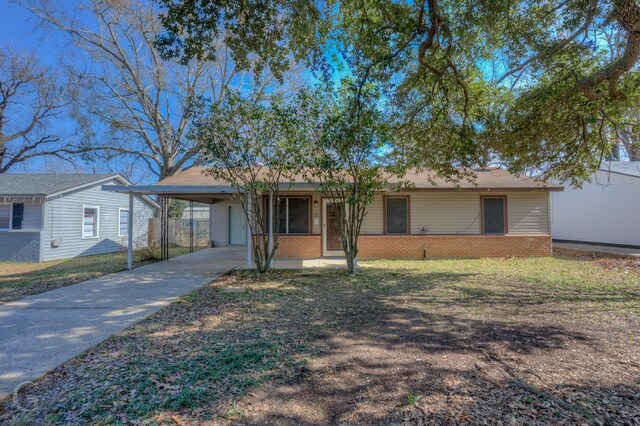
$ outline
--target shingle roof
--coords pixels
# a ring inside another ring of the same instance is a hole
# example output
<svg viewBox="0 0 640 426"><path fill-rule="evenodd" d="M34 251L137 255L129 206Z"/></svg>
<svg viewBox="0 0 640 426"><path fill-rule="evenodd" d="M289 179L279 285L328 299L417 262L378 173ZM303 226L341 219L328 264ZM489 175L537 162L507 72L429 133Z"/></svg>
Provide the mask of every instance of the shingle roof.
<svg viewBox="0 0 640 426"><path fill-rule="evenodd" d="M110 177L116 178L119 174L43 174L25 173L23 174L11 173L0 174L0 197L21 196L32 197L45 197L45 196L106 179Z"/></svg>
<svg viewBox="0 0 640 426"><path fill-rule="evenodd" d="M465 180L455 183L438 177L428 171L409 170L402 180L413 182L415 190L439 190L450 191L459 189L464 190L480 191L488 189L515 190L524 190L529 191L542 190L561 191L563 186L536 180L530 177L514 175L505 170L497 168L490 168L475 171L476 175L475 183ZM227 182L215 179L206 173L206 167L193 167L177 173L160 181L155 185L165 185L212 186L226 186ZM304 183L304 179L300 178L295 180Z"/></svg>

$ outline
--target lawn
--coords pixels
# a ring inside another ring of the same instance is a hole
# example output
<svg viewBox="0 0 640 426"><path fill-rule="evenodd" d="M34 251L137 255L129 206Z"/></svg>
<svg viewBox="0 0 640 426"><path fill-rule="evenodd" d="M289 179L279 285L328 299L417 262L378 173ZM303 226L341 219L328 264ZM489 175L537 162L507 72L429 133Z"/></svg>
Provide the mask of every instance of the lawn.
<svg viewBox="0 0 640 426"><path fill-rule="evenodd" d="M623 267L607 269L596 261L569 257L533 259L509 259L363 262L357 278L338 271L276 271L260 277L242 271L226 276L197 291L58 368L2 406L1 423L18 424L271 424L638 424L640 420L640 273Z"/></svg>
<svg viewBox="0 0 640 426"><path fill-rule="evenodd" d="M0 303L7 302L31 295L78 283L86 280L127 269L127 252L120 252L38 263L24 263L0 262ZM134 252L134 266L138 266L152 262L149 258L149 254L147 250ZM171 258L189 252L189 248L177 247L171 247L169 253Z"/></svg>

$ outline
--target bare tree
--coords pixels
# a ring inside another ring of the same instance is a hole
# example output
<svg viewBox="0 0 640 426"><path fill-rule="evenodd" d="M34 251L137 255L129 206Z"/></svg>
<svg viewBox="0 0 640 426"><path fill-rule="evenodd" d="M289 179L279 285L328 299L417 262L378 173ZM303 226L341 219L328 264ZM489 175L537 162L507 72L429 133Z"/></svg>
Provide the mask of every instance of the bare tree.
<svg viewBox="0 0 640 426"><path fill-rule="evenodd" d="M69 35L81 58L68 67L76 82L73 100L73 114L83 131L84 143L88 145L100 145L109 156L126 156L133 161L142 161L160 180L178 171L200 163L202 143L188 138L188 132L192 118L205 99L215 105L221 102L230 88L242 92L244 87L250 87L251 93L262 93L272 80L268 78L257 79L251 74L237 72L227 48L221 44L215 47L219 53L215 62L193 61L183 64L175 60L163 61L154 43L161 28L155 3L142 0L88 0L83 2L71 13L65 13L65 3L55 0L25 0L25 6L49 27L65 32Z"/></svg>
<svg viewBox="0 0 640 426"><path fill-rule="evenodd" d="M16 166L38 157L56 157L69 161L73 161L72 157L85 151L61 140L59 136L53 133L53 122L63 111L67 105L62 94L63 88L57 84L55 74L43 66L33 54L18 54L9 48L0 52L0 173L5 173Z"/></svg>

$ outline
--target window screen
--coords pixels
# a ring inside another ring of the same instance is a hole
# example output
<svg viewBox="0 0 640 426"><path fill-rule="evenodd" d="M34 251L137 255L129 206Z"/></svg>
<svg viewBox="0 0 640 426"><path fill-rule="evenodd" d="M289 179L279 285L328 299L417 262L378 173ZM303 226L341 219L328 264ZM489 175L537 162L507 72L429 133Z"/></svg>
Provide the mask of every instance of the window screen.
<svg viewBox="0 0 640 426"><path fill-rule="evenodd" d="M9 229L10 222L11 206L9 205L0 205L0 229Z"/></svg>
<svg viewBox="0 0 640 426"><path fill-rule="evenodd" d="M14 203L13 206L11 226L12 229L22 229L22 225L24 213L24 203Z"/></svg>
<svg viewBox="0 0 640 426"><path fill-rule="evenodd" d="M483 229L485 234L501 234L505 233L505 219L504 198L483 198Z"/></svg>
<svg viewBox="0 0 640 426"><path fill-rule="evenodd" d="M128 228L129 212L130 211L121 209L120 211L119 209L119 236L124 236L128 234Z"/></svg>
<svg viewBox="0 0 640 426"><path fill-rule="evenodd" d="M408 198L386 198L386 233L391 234L408 234Z"/></svg>
<svg viewBox="0 0 640 426"><path fill-rule="evenodd" d="M83 214L83 238L94 238L98 236L98 208L85 207Z"/></svg>

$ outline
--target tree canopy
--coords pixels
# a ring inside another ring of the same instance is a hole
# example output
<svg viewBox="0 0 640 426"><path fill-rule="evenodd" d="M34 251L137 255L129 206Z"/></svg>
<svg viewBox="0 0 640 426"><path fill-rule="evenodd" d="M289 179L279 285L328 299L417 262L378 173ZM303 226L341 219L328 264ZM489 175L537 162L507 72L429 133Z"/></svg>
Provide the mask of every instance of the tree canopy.
<svg viewBox="0 0 640 426"><path fill-rule="evenodd" d="M492 1L452 0L311 2L307 0L226 2L159 0L165 11L162 21L167 31L158 38L162 52L186 59L212 57L212 39L223 36L243 67L243 58L252 58L263 66L282 71L288 57L303 58L316 75L340 75L340 53L348 51L349 70L360 88L372 81L379 83L397 118L396 140L417 164L432 168L444 175L454 175L458 166L476 166L498 162L519 173L535 170L540 176L581 181L609 154L621 134L632 138L638 133L636 116L639 85L637 62L640 54L640 6L636 0L572 0Z"/></svg>

